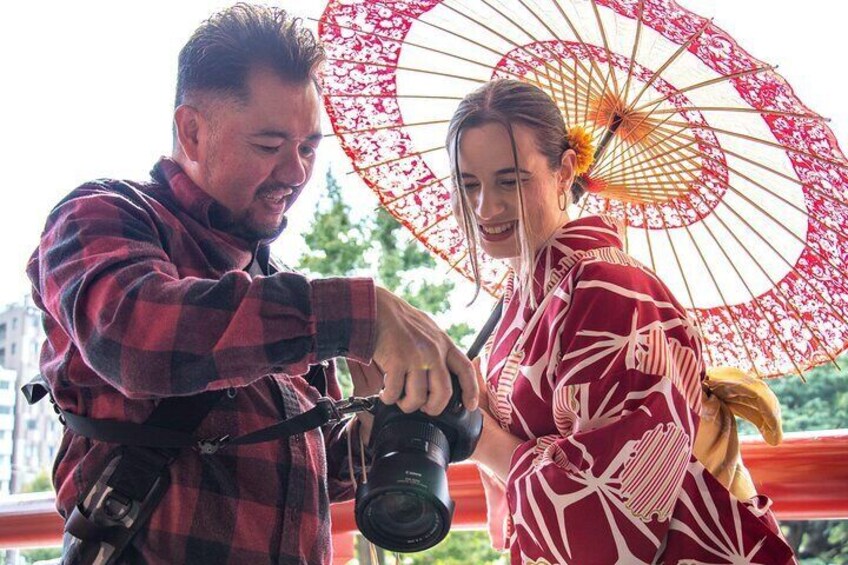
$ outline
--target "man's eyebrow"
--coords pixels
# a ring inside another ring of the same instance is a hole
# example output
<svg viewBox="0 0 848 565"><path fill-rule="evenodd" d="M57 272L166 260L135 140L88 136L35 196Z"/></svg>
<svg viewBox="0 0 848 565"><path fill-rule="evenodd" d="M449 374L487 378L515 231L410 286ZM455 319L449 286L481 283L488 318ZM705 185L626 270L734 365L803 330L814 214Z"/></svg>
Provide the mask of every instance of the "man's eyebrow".
<svg viewBox="0 0 848 565"><path fill-rule="evenodd" d="M253 134L258 137L275 137L287 140L292 138L291 134L288 131L269 129L263 129ZM306 140L310 142L318 142L323 138L323 134L319 131L307 136Z"/></svg>

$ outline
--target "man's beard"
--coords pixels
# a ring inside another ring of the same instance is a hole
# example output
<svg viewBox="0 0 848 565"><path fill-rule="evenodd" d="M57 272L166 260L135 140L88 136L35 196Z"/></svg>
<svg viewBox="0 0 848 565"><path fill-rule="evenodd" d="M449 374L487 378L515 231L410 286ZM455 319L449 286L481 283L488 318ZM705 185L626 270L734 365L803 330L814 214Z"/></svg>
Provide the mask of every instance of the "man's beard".
<svg viewBox="0 0 848 565"><path fill-rule="evenodd" d="M287 217L283 216L277 226L270 227L257 225L253 222L253 218L248 215L244 217L237 219L223 229L225 231L246 241L252 243L265 240L274 240L282 233L287 225Z"/></svg>

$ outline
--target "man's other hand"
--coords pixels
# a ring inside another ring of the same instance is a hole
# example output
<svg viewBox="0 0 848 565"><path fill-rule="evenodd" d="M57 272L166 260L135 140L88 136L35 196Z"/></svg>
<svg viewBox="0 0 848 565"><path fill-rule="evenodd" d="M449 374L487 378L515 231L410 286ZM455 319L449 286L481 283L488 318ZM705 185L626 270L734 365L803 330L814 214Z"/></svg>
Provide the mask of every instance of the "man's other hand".
<svg viewBox="0 0 848 565"><path fill-rule="evenodd" d="M386 404L396 404L407 414L419 409L435 417L445 409L452 392L450 373L456 374L461 388L463 405L470 410L476 409L478 402L478 389L473 366L467 358L429 316L383 288L378 287L376 294L376 347L373 359L386 375L381 400Z"/></svg>

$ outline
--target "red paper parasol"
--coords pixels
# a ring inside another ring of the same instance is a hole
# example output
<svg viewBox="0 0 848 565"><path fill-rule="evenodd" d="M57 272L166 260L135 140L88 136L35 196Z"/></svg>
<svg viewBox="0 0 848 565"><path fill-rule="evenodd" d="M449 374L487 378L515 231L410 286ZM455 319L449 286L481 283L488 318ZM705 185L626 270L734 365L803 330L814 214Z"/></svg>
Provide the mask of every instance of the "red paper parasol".
<svg viewBox="0 0 848 565"><path fill-rule="evenodd" d="M794 372L831 360L848 346L848 285L843 271L848 255L848 165L824 119L805 107L774 68L753 58L716 25L670 1L610 0L416 0L330 1L318 26L329 56L325 81L325 103L336 133L359 176L376 192L383 206L432 251L467 276L468 252L449 206L450 171L444 144L447 123L461 97L492 77L514 78L534 83L548 92L560 105L568 127L582 126L592 137L597 159L584 179L589 192L571 216L608 213L625 222L628 252L655 270L693 314L703 331L711 364L735 366L764 377ZM503 263L483 259L484 288L497 295L507 273Z"/></svg>

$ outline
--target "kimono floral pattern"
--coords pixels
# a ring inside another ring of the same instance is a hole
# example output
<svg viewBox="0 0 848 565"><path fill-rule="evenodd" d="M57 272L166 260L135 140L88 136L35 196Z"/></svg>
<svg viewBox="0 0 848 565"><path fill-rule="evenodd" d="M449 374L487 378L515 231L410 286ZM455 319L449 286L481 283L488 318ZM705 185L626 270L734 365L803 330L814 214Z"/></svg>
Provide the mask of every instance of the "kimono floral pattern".
<svg viewBox="0 0 848 565"><path fill-rule="evenodd" d="M508 283L502 319L488 343L483 366L492 411L503 427L525 441L515 450L504 489L509 515L500 517L505 525L504 539L513 563L749 563L780 564L793 562L792 551L779 534L766 497L738 501L692 456L694 438L698 428L702 381L705 371L699 331L685 311L654 274L622 251L618 223L609 217L590 217L567 223L538 255L532 290L519 288L514 278Z"/></svg>

